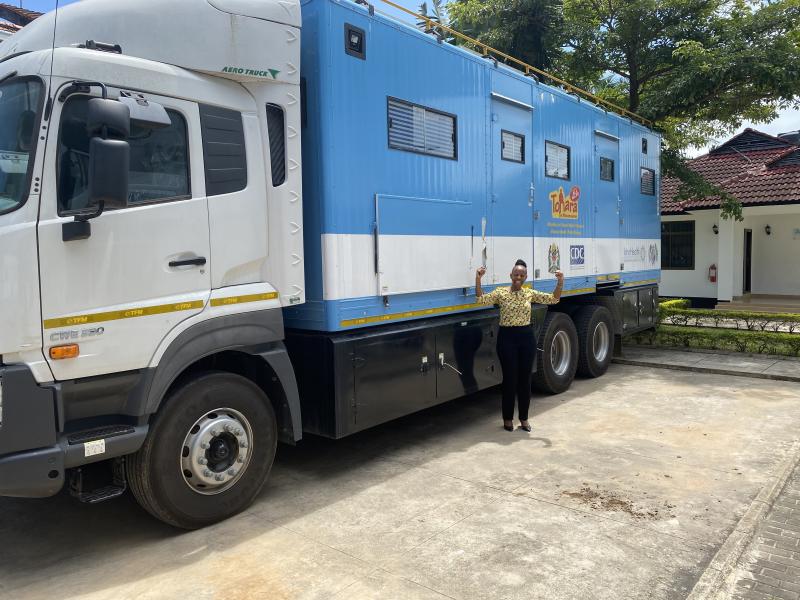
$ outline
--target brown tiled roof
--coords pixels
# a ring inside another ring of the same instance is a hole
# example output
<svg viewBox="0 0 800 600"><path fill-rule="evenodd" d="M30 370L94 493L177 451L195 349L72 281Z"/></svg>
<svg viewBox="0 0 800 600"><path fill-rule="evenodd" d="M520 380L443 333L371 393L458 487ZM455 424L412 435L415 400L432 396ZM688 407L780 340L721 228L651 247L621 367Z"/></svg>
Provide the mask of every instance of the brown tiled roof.
<svg viewBox="0 0 800 600"><path fill-rule="evenodd" d="M0 21L0 30L9 32L14 33L21 29L21 27L7 22Z"/></svg>
<svg viewBox="0 0 800 600"><path fill-rule="evenodd" d="M788 203L800 203L800 148L782 139L767 135L752 129L747 130L705 155L688 161L689 167L712 183L720 187L738 199L744 206L761 204ZM695 200L678 201L675 197L680 183L673 178L663 178L661 188L661 209L663 214L672 214L694 209L717 208L721 205L718 197L712 197Z"/></svg>
<svg viewBox="0 0 800 600"><path fill-rule="evenodd" d="M39 12L29 10L4 3L0 3L0 10L4 10L19 16L22 21L26 24L31 22L43 14Z"/></svg>

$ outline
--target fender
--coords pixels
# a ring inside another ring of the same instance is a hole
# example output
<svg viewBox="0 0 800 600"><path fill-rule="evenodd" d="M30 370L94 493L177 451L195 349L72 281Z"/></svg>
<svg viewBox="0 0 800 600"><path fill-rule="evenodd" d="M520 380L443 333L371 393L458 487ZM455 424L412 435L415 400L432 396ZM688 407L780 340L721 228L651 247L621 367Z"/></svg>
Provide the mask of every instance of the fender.
<svg viewBox="0 0 800 600"><path fill-rule="evenodd" d="M187 368L203 358L226 351L236 351L259 357L271 368L280 383L284 393L285 410L290 414L292 425L290 435L295 442L302 438L300 399L295 375L284 343L283 315L281 309L276 308L213 318L194 325L179 335L165 351L157 367L150 369L141 384L139 397L141 404L137 413L143 416L150 415L156 412L170 387Z"/></svg>

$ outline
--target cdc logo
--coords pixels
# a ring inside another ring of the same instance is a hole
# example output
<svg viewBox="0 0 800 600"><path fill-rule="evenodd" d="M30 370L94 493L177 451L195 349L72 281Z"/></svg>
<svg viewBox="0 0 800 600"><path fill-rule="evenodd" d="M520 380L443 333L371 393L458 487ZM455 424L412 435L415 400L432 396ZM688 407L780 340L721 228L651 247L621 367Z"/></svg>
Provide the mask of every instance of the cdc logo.
<svg viewBox="0 0 800 600"><path fill-rule="evenodd" d="M570 266L583 266L585 263L585 247L582 245L570 245Z"/></svg>

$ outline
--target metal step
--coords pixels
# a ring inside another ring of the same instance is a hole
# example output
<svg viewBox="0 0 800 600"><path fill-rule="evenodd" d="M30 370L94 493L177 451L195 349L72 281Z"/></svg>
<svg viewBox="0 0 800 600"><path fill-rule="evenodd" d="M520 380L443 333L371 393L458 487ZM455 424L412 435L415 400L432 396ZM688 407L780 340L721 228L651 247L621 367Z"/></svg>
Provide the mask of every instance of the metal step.
<svg viewBox="0 0 800 600"><path fill-rule="evenodd" d="M110 438L128 434L135 432L135 428L130 425L110 425L82 431L68 435L67 439L69 445L75 445L97 440Z"/></svg>
<svg viewBox="0 0 800 600"><path fill-rule="evenodd" d="M107 462L77 468L70 470L69 486L70 494L82 503L95 504L121 496L127 490L127 482L125 472L125 463L123 458L119 457Z"/></svg>

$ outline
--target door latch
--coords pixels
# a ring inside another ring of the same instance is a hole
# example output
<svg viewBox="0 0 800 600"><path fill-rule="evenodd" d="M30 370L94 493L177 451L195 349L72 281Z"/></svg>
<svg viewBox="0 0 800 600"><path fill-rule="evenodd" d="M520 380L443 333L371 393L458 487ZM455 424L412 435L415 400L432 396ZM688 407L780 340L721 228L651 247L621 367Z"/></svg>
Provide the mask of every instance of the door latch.
<svg viewBox="0 0 800 600"><path fill-rule="evenodd" d="M421 363L420 372L425 373L429 372L429 365L428 356L422 356L421 359Z"/></svg>
<svg viewBox="0 0 800 600"><path fill-rule="evenodd" d="M439 353L439 359L440 369L447 367L455 371L458 375L463 376L463 373L456 368L445 361L445 357L444 353Z"/></svg>

